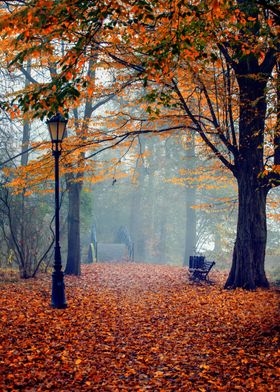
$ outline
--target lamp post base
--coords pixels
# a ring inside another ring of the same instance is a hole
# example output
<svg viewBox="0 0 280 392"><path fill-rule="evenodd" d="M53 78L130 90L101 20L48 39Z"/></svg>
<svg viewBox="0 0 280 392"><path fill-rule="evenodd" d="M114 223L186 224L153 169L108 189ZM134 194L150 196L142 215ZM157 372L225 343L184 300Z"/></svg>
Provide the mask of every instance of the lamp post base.
<svg viewBox="0 0 280 392"><path fill-rule="evenodd" d="M68 306L65 299L64 284L63 276L64 276L63 272L59 271L59 272L55 271L52 275L52 291L51 306L54 308L60 309L64 309Z"/></svg>

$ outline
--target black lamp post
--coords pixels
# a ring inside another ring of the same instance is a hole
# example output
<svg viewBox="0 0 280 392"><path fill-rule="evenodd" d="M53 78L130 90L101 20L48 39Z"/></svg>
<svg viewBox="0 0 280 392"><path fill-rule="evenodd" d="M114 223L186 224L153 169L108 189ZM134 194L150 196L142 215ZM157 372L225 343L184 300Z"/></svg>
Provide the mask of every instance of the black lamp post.
<svg viewBox="0 0 280 392"><path fill-rule="evenodd" d="M60 247L59 238L60 231L59 216L59 158L61 154L61 146L64 136L66 128L67 120L65 119L59 113L47 121L48 128L52 142L52 151L55 161L55 239L54 270L52 276L52 295L51 306L54 308L62 309L67 307L64 290L64 275L61 270L62 268Z"/></svg>

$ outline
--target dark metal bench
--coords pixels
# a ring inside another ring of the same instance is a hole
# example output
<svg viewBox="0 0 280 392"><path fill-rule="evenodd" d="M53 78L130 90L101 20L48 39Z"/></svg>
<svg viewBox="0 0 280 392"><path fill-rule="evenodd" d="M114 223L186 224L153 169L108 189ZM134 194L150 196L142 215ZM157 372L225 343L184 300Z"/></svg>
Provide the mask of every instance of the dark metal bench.
<svg viewBox="0 0 280 392"><path fill-rule="evenodd" d="M204 281L208 280L208 275L210 271L215 264L215 262L213 261L207 261L204 256L190 256L189 261L189 267L190 279L196 281Z"/></svg>

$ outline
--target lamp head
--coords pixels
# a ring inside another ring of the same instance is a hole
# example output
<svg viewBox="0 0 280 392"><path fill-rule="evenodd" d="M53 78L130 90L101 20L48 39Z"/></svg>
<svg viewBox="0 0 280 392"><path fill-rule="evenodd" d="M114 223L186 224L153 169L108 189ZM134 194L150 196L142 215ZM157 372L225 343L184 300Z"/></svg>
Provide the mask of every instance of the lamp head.
<svg viewBox="0 0 280 392"><path fill-rule="evenodd" d="M57 113L56 115L50 118L47 122L48 129L51 137L52 143L61 143L65 135L65 133L67 121L60 113Z"/></svg>

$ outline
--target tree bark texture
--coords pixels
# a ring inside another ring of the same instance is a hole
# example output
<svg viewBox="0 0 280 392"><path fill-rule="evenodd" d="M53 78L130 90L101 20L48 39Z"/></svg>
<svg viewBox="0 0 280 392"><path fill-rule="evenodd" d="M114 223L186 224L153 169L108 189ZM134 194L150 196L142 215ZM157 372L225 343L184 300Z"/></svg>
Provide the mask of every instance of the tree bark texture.
<svg viewBox="0 0 280 392"><path fill-rule="evenodd" d="M80 201L82 186L79 182L69 182L68 193L69 204L68 209L68 246L67 261L65 270L65 274L71 275L75 275L79 276L81 273L81 263L80 240Z"/></svg>
<svg viewBox="0 0 280 392"><path fill-rule="evenodd" d="M266 219L266 204L267 190L259 187L257 183L244 172L238 180L238 191L239 205L237 229L237 234L233 254L232 267L225 286L227 288L233 288L240 287L246 289L252 290L258 287L263 287L267 288L269 285L265 274L264 265L267 234Z"/></svg>
<svg viewBox="0 0 280 392"><path fill-rule="evenodd" d="M266 198L269 190L269 186L262 178L264 167L263 157L264 135L266 108L265 90L268 78L267 76L257 74L258 65L254 63L249 64L250 75L248 74L247 63L239 67L240 74L236 74L240 91L239 143L239 154L236 158L235 166L236 168L235 174L238 185L238 191L239 207L236 239L235 243L231 270L225 286L227 288L234 288L239 287L252 290L258 287L268 287L269 285L265 274L264 265L267 234L266 219Z"/></svg>
<svg viewBox="0 0 280 392"><path fill-rule="evenodd" d="M274 132L274 151L275 149L274 158L274 164L276 165L280 165L280 62L279 60L276 66L277 78L276 95L277 93L276 112L277 119L276 126Z"/></svg>

